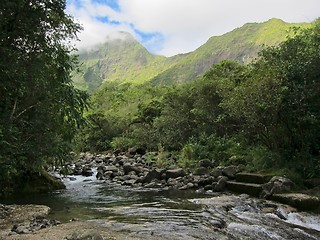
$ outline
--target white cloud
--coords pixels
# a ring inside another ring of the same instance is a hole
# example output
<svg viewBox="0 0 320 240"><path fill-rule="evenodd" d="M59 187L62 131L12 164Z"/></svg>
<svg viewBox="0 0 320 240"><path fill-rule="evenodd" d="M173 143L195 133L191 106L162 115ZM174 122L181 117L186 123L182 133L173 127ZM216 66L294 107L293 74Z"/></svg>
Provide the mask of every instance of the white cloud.
<svg viewBox="0 0 320 240"><path fill-rule="evenodd" d="M121 11L117 11L100 2L96 3L92 0L70 0L68 11L83 24L85 31L79 36L82 41L79 47L102 41L106 34L116 30L128 31L144 43L144 39L139 36L133 28L146 33L160 33L163 37L163 44L161 49L157 51L158 54L171 55L179 53L191 51L203 44L210 37L214 35L220 35L244 24L248 22L262 22L272 18L279 18L288 22L309 22L314 20L320 16L320 4L319 0L118 0ZM112 25L100 22L96 17L105 17L106 15L110 21L120 22L118 25ZM81 9L75 6L76 1L81 1L83 6ZM148 39L150 48L153 49L149 39Z"/></svg>

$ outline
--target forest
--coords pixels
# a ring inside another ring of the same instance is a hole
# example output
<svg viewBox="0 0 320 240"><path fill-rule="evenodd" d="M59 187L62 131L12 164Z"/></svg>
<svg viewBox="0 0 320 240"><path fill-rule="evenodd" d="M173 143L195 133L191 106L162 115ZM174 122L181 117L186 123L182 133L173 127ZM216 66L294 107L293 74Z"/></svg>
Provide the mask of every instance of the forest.
<svg viewBox="0 0 320 240"><path fill-rule="evenodd" d="M288 175L294 179L309 178L320 175L320 19L313 22L312 27L306 29L296 28L294 34L278 45L264 48L255 60L245 65L227 59L213 66L201 77L187 83L171 85L154 85L148 82L141 84L108 82L91 95L74 87L72 73L79 67L73 44L69 44L71 39L76 39L81 26L65 13L65 1L34 1L13 0L0 2L0 55L0 195L11 191L33 174L39 174L52 165L62 165L71 159L70 152L103 152L116 149L125 150L131 147L142 147L151 152L164 156L159 164L180 166L192 171L197 162L205 158L212 159L216 165L243 164L248 171L261 172L275 172Z"/></svg>
<svg viewBox="0 0 320 240"><path fill-rule="evenodd" d="M253 62L245 65L233 60L225 60L213 65L203 76L187 83L170 85L155 85L149 82L141 84L109 82L91 96L91 108L86 115L89 124L78 133L76 146L79 151L101 152L111 149L119 149L124 150L134 146L142 147L169 157L165 157L164 164L181 166L191 171L200 159L209 158L217 165L244 164L248 171L263 172L270 172L274 174L285 174L295 179L313 177L320 173L319 117L320 95L320 46L320 23L317 19L309 29L293 28L294 34L278 45L264 48Z"/></svg>

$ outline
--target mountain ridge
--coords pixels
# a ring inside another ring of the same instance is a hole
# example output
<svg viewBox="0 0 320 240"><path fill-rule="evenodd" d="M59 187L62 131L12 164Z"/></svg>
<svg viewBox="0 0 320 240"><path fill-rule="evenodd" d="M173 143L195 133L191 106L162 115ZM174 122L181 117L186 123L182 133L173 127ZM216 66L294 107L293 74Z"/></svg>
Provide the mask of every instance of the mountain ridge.
<svg viewBox="0 0 320 240"><path fill-rule="evenodd" d="M258 52L265 46L277 45L289 35L289 29L293 27L308 27L311 23L287 23L279 19L274 18L262 23L248 23L222 35L209 38L205 43L195 50L191 52L168 57L152 54L133 37L130 33L122 32L116 33L112 36L107 37L105 42L96 46L88 51L83 51L79 52L79 61L83 64L80 68L80 72L74 74L75 87L92 92L102 86L105 81L128 82L138 84L149 82L154 85L165 84L178 84L190 81L200 76L210 68L214 64L226 59L235 60L241 63L248 63L257 57Z"/></svg>

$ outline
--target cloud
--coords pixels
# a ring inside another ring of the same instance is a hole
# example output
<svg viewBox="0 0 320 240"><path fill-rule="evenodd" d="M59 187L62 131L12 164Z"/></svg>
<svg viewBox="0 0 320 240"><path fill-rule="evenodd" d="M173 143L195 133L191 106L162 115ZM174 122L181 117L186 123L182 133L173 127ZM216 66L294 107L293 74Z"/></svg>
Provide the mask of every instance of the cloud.
<svg viewBox="0 0 320 240"><path fill-rule="evenodd" d="M85 47L102 41L108 33L115 31L128 31L138 40L151 51L155 53L169 56L180 53L188 52L193 50L207 41L209 37L222 34L242 25L248 22L262 22L274 18L279 18L288 22L309 22L314 20L320 16L320 5L319 0L67 0L68 4L67 11L82 23L84 27L84 32L79 35L81 42L78 47Z"/></svg>

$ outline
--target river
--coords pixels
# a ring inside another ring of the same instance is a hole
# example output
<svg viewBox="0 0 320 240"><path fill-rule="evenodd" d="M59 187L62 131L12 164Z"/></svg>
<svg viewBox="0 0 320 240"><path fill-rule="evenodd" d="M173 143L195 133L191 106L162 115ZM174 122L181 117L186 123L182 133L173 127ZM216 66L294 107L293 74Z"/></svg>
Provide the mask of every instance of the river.
<svg viewBox="0 0 320 240"><path fill-rule="evenodd" d="M64 178L67 189L49 194L41 194L16 197L6 203L27 204L43 204L51 207L52 211L49 217L66 223L72 219L79 219L93 221L120 231L126 232L132 236L147 240L151 236L161 239L183 240L204 239L316 239L320 239L320 216L314 213L298 212L292 212L290 207L276 203L250 197L246 195L236 195L228 193L203 193L192 191L167 190L155 189L135 188L123 186L114 183L96 180L94 176L90 177L77 176L73 179Z"/></svg>

